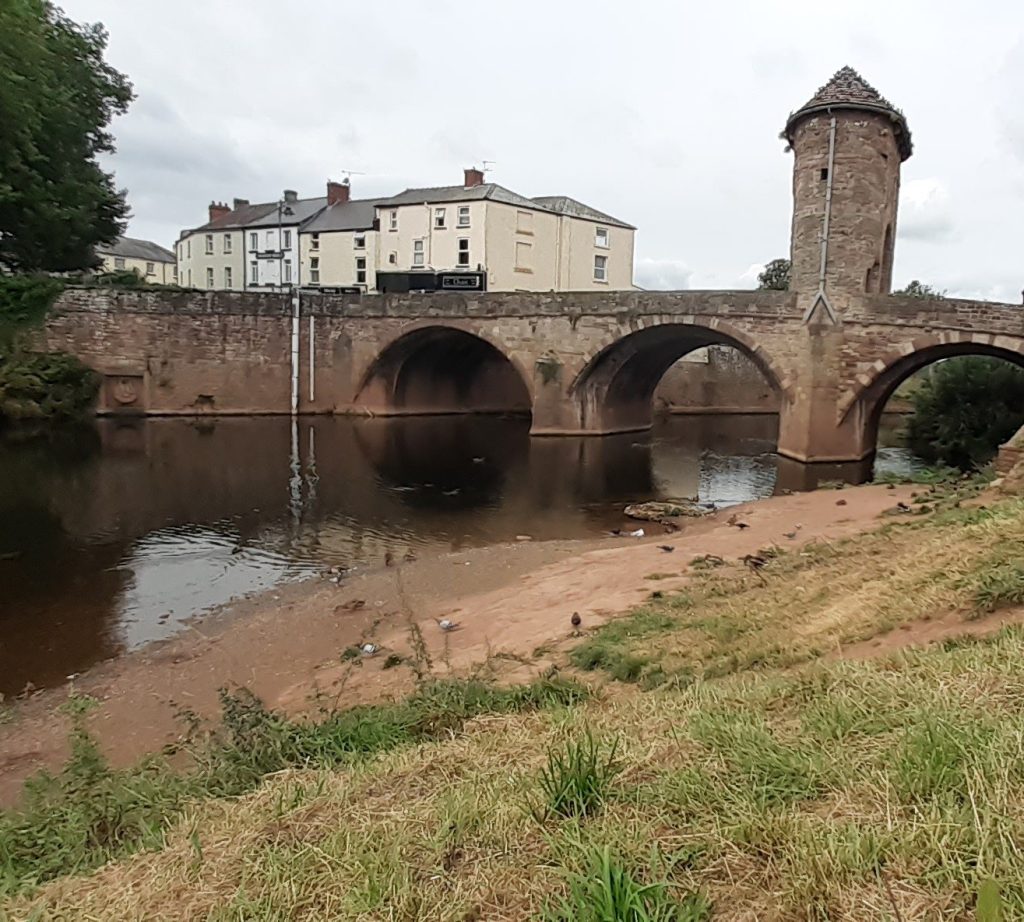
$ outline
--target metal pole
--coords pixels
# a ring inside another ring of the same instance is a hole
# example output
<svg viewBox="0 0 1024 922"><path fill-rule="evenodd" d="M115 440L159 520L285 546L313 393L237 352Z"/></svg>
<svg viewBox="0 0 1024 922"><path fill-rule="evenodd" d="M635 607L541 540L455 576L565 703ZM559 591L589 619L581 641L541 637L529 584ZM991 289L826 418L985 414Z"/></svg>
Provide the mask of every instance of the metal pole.
<svg viewBox="0 0 1024 922"><path fill-rule="evenodd" d="M292 417L298 413L299 394L299 339L300 317L300 293L296 290L292 296L291 362L291 395L290 406Z"/></svg>
<svg viewBox="0 0 1024 922"><path fill-rule="evenodd" d="M309 375L309 398L311 405L315 398L315 381L314 377L315 369L315 343L314 316L311 308L309 319L308 353Z"/></svg>

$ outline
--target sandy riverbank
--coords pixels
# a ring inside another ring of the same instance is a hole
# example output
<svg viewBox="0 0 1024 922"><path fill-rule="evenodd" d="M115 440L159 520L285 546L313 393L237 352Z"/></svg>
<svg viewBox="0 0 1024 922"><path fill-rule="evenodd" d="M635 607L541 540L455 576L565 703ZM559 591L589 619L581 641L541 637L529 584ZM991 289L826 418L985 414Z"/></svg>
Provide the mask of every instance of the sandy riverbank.
<svg viewBox="0 0 1024 922"><path fill-rule="evenodd" d="M863 487L770 498L698 520L687 520L681 532L669 535L655 525L644 539L610 538L567 542L519 543L444 555L362 574L337 586L327 581L313 581L279 589L234 604L218 617L203 619L179 636L98 667L75 681L73 688L102 702L91 717L92 728L114 764L124 765L175 740L182 728L175 714L184 707L206 717L216 713L218 687L246 685L272 707L296 714L316 706L317 695L346 704L402 694L412 686L414 672L406 666L384 668L389 652L409 658L414 636L421 632L434 673L464 673L485 663L503 679L531 675L546 667L552 652L569 643L571 612L579 611L585 630L642 601L654 589L672 588L685 580L686 565L695 555L712 554L734 559L773 543L791 546L819 538L839 539L874 527L881 511L910 496L911 488ZM58 709L69 693L68 685L12 705L0 727L0 803L15 800L25 777L38 769L57 767L66 756L67 724ZM379 655L353 663L341 659L345 648L370 640L382 647ZM459 631L440 632L434 619L444 617L461 622ZM750 525L742 531L727 524L734 513ZM671 553L658 548L662 543L675 547Z"/></svg>

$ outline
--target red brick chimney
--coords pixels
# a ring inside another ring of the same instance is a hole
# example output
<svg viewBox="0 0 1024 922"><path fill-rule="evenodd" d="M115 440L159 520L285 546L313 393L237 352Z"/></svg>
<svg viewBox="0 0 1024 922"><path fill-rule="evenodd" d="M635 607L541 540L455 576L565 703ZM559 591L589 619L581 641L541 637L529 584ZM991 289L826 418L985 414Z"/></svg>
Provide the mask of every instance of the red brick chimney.
<svg viewBox="0 0 1024 922"><path fill-rule="evenodd" d="M465 188L469 188L482 185L484 184L485 178L484 172L475 167L464 169L464 184Z"/></svg>
<svg viewBox="0 0 1024 922"><path fill-rule="evenodd" d="M225 216L230 213L232 209L225 203L211 202L209 206L209 221L211 222Z"/></svg>
<svg viewBox="0 0 1024 922"><path fill-rule="evenodd" d="M350 186L348 182L337 182L328 180L327 185L327 204L330 205L340 204L348 202L350 198Z"/></svg>

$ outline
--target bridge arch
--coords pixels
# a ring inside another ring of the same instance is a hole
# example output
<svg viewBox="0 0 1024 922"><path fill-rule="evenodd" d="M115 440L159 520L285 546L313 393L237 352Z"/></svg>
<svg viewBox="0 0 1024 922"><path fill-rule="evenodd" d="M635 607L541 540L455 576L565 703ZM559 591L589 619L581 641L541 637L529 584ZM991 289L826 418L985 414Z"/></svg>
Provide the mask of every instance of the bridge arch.
<svg viewBox="0 0 1024 922"><path fill-rule="evenodd" d="M910 376L931 364L942 359L965 356L986 356L1002 359L1024 368L1024 337L957 331L921 337L903 342L874 362L868 370L857 375L854 384L840 396L837 407L840 426L853 426L859 431L860 457L867 457L876 451L879 425L884 408L895 391Z"/></svg>
<svg viewBox="0 0 1024 922"><path fill-rule="evenodd" d="M569 395L574 403L582 431L597 434L648 429L653 423L653 396L658 384L670 367L687 354L704 346L723 345L737 349L755 364L773 389L785 400L791 383L780 371L773 360L752 336L716 318L704 324L642 318L637 329L611 340L588 360L569 388Z"/></svg>
<svg viewBox="0 0 1024 922"><path fill-rule="evenodd" d="M417 415L453 413L531 413L532 403L529 380L517 360L509 356L503 348L484 334L452 325L430 323L403 330L383 346L360 377L354 404L378 415Z"/></svg>

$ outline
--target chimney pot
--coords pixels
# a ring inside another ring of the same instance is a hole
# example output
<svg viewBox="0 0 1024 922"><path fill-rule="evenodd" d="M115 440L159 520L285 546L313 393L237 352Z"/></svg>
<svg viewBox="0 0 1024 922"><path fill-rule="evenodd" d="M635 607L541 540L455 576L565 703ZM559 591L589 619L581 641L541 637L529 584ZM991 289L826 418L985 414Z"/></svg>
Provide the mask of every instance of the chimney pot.
<svg viewBox="0 0 1024 922"><path fill-rule="evenodd" d="M287 189L283 191L283 195L284 201L290 203L294 203L297 201L298 195L295 190L287 190Z"/></svg>
<svg viewBox="0 0 1024 922"><path fill-rule="evenodd" d="M220 218L230 213L231 210L225 203L211 202L209 206L208 215L208 220L211 222Z"/></svg>
<svg viewBox="0 0 1024 922"><path fill-rule="evenodd" d="M328 180L327 185L327 204L332 205L345 203L350 200L350 186L347 181L339 182Z"/></svg>
<svg viewBox="0 0 1024 922"><path fill-rule="evenodd" d="M250 202L248 199L238 198L237 197L233 199L233 206L232 210L237 210L243 207L249 206Z"/></svg>
<svg viewBox="0 0 1024 922"><path fill-rule="evenodd" d="M464 184L465 188L469 188L479 186L484 184L485 177L483 171L475 167L464 169Z"/></svg>

